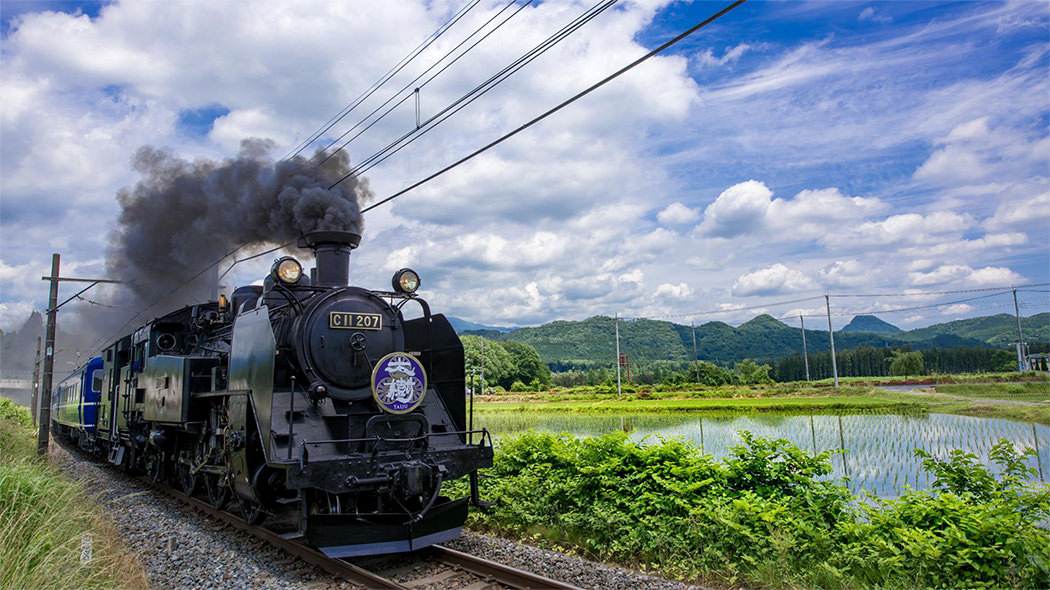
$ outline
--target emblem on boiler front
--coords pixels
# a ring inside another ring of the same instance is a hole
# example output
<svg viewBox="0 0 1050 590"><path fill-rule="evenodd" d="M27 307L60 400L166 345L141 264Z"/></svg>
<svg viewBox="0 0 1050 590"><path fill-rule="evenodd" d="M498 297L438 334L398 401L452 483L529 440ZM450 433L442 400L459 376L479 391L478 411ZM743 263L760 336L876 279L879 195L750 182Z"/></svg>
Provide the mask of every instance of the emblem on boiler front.
<svg viewBox="0 0 1050 590"><path fill-rule="evenodd" d="M372 388L373 396L380 408L390 413L397 414L408 413L419 406L425 394L427 384L424 368L416 358L406 352L394 352L383 357L376 365L372 374Z"/></svg>

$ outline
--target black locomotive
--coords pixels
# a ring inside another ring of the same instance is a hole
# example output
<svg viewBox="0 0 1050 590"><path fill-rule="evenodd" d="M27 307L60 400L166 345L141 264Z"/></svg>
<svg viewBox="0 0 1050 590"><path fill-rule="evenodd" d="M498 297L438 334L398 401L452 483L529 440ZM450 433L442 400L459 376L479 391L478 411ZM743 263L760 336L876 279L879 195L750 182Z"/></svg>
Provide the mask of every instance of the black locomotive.
<svg viewBox="0 0 1050 590"><path fill-rule="evenodd" d="M299 535L332 557L409 551L458 536L471 501L477 505L477 470L492 466L492 444L488 432L467 430L463 347L451 324L414 293L420 279L407 268L395 273L392 292L381 292L348 286L349 252L359 244L360 235L342 231L316 231L303 235L298 246L313 248L317 265L308 278L294 257L279 258L261 286L238 287L231 298L187 307L156 319L104 349L99 363L89 364L94 375L76 375L59 386L53 413L56 431L127 469L144 471L157 479L176 482L187 493L201 495L219 508L235 500L245 519L253 524L268 517L268 527L291 536ZM471 496L455 499L442 495L443 483L469 476ZM401 311L404 304L420 305L422 317L406 320Z"/></svg>

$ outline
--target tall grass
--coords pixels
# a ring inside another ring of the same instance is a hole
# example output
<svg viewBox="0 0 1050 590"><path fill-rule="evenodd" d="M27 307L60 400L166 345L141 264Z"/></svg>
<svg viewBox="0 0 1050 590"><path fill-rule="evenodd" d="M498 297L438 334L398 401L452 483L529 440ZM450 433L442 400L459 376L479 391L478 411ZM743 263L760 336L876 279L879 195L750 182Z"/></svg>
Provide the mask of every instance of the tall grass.
<svg viewBox="0 0 1050 590"><path fill-rule="evenodd" d="M7 399L0 398L0 565L0 589L47 588L146 588L149 584L139 564L123 545L119 535L81 485L71 481L52 465L35 457L36 447L28 411Z"/></svg>

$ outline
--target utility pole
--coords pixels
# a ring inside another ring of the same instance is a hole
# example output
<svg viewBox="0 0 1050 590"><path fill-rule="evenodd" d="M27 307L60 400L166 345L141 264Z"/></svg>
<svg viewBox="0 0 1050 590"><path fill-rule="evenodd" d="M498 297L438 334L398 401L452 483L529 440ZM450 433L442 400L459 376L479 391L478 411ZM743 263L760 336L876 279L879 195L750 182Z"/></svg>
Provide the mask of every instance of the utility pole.
<svg viewBox="0 0 1050 590"><path fill-rule="evenodd" d="M831 350L831 358L833 367L834 383L834 387L839 388L839 379L837 369L837 364L835 346L831 321L830 308L830 298L829 293L825 295L830 340Z"/></svg>
<svg viewBox="0 0 1050 590"><path fill-rule="evenodd" d="M53 253L51 275L44 278L50 281L46 331L46 344L41 389L39 415L38 442L37 453L41 456L46 456L48 448L50 424L51 391L53 374L55 336L56 330L57 303L59 280L60 257L59 253Z"/></svg>
<svg viewBox="0 0 1050 590"><path fill-rule="evenodd" d="M695 324L691 322L692 337L694 353L694 364L696 373L697 383L701 382L700 381L700 375L698 363L698 357L696 340L695 333Z"/></svg>
<svg viewBox="0 0 1050 590"><path fill-rule="evenodd" d="M621 378L620 364L621 362L620 355L619 328L619 314L617 313L615 317L616 348L616 360L617 382L618 397L622 395Z"/></svg>
<svg viewBox="0 0 1050 590"><path fill-rule="evenodd" d="M37 337L37 348L32 381L33 385L31 408L33 426L36 427L38 422L38 407L40 388L40 372L42 345L42 337Z"/></svg>
<svg viewBox="0 0 1050 590"><path fill-rule="evenodd" d="M1027 360L1024 351L1024 344L1019 313L1019 308L1017 296L1017 290L1013 288L1013 297L1015 308L1015 317L1017 322L1018 336L1017 354L1018 356L1018 368L1019 372L1024 372L1027 368Z"/></svg>
<svg viewBox="0 0 1050 590"><path fill-rule="evenodd" d="M43 376L40 388L40 399L38 430L38 444L37 451L39 456L46 456L48 448L51 417L51 396L53 380L55 345L55 337L57 329L57 312L62 306L98 284L103 283L119 283L119 281L103 279L92 279L64 278L59 276L60 262L60 257L59 253L53 253L51 274L41 278L50 282L43 370ZM63 281L72 282L86 282L91 284L60 304L57 303L59 283Z"/></svg>
<svg viewBox="0 0 1050 590"><path fill-rule="evenodd" d="M810 373L808 359L808 351L807 349L805 332L803 315L799 314L801 327L802 340L804 351L804 357L806 380L808 384L810 381Z"/></svg>
<svg viewBox="0 0 1050 590"><path fill-rule="evenodd" d="M485 338L482 335L481 346L481 368L480 372L481 390L482 394L485 394L485 385L486 385L484 373L485 358L484 349Z"/></svg>

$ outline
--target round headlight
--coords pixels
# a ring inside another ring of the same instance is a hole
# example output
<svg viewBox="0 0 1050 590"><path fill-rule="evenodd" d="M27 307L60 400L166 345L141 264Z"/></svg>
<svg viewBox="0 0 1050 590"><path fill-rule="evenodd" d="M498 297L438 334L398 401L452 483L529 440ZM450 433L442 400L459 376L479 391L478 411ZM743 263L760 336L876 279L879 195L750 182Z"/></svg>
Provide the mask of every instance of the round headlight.
<svg viewBox="0 0 1050 590"><path fill-rule="evenodd" d="M397 271L393 276L392 285L396 292L409 294L413 293L420 287L420 280L418 274L413 270L405 268Z"/></svg>
<svg viewBox="0 0 1050 590"><path fill-rule="evenodd" d="M302 266L297 260L291 257L284 257L275 262L272 272L274 278L284 283L296 283L302 275Z"/></svg>

